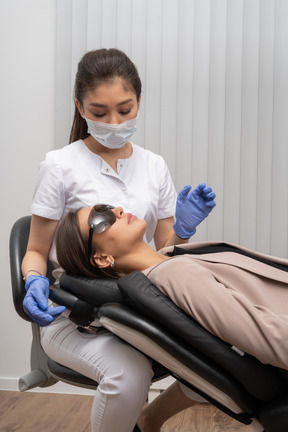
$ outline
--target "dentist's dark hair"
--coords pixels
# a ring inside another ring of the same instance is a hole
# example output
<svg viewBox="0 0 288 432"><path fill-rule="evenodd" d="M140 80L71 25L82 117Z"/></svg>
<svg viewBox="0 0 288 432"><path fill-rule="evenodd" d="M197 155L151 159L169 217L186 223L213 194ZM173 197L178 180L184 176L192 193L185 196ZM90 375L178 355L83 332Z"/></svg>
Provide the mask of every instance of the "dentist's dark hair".
<svg viewBox="0 0 288 432"><path fill-rule="evenodd" d="M136 66L125 53L115 48L109 49L100 49L87 52L82 58L78 64L74 88L74 100L78 100L81 106L83 106L83 101L88 91L94 90L101 84L114 81L118 78L122 79L124 87L128 90L132 90L136 95L138 103L141 94L142 84ZM85 138L89 136L87 129L87 124L80 114L75 103L75 108L74 117L70 134L69 142L71 143L77 140Z"/></svg>

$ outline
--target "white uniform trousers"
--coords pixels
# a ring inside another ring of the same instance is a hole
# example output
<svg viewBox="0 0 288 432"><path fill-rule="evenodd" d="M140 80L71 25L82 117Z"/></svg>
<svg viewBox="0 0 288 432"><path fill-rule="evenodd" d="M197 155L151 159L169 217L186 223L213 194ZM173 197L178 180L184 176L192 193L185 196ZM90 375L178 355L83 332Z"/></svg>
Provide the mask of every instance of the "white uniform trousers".
<svg viewBox="0 0 288 432"><path fill-rule="evenodd" d="M98 382L99 384L96 391L91 412L91 432L129 432L133 430L147 397L153 373L150 361L142 354L108 331L95 335L78 331L76 326L68 319L64 317L60 317L47 327L41 328L41 343L47 355L55 361L76 371Z"/></svg>

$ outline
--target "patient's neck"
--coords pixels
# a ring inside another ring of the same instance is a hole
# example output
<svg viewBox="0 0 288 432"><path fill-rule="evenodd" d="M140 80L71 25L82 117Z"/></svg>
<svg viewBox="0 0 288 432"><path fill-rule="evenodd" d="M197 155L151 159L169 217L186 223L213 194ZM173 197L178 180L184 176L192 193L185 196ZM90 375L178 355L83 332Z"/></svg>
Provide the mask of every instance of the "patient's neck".
<svg viewBox="0 0 288 432"><path fill-rule="evenodd" d="M119 258L118 264L122 271L126 274L130 273L137 270L142 271L148 268L156 265L170 258L153 250L150 246L143 242L142 244L137 247L137 249L123 259Z"/></svg>

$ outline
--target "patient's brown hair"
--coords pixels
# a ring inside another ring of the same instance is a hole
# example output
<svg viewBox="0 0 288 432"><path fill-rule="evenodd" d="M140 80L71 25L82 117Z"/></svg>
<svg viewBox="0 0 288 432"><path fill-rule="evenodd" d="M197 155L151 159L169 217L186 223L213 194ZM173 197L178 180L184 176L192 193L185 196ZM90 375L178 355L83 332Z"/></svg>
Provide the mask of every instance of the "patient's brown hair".
<svg viewBox="0 0 288 432"><path fill-rule="evenodd" d="M66 214L61 221L56 233L56 248L57 258L60 265L67 273L95 278L119 277L118 273L113 269L109 267L102 270L96 264L93 260L88 258L88 237L84 238L80 230L78 218L78 210L72 211Z"/></svg>

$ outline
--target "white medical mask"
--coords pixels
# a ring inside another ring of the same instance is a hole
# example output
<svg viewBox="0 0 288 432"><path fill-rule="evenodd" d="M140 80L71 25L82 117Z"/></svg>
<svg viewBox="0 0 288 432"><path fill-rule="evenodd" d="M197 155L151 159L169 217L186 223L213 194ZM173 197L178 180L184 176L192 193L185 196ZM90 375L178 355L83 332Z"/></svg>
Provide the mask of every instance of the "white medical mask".
<svg viewBox="0 0 288 432"><path fill-rule="evenodd" d="M137 115L136 117L125 122L118 124L112 124L95 121L85 118L88 126L88 131L94 139L107 148L112 149L122 148L129 140L132 135L136 132L136 127Z"/></svg>

